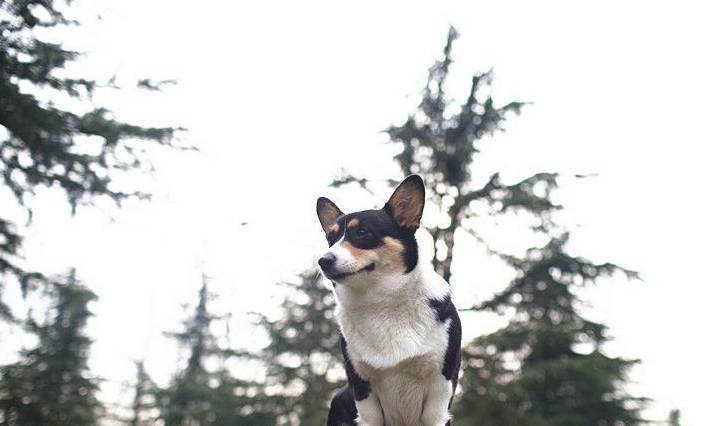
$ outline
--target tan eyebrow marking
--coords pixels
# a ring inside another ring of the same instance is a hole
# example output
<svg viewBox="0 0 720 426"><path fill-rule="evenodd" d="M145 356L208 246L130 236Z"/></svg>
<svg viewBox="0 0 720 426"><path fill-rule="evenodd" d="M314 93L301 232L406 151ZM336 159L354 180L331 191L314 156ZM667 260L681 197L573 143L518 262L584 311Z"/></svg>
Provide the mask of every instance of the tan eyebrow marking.
<svg viewBox="0 0 720 426"><path fill-rule="evenodd" d="M356 227L360 225L360 223L359 219L355 218L354 218L348 222L347 227L348 228L352 228Z"/></svg>

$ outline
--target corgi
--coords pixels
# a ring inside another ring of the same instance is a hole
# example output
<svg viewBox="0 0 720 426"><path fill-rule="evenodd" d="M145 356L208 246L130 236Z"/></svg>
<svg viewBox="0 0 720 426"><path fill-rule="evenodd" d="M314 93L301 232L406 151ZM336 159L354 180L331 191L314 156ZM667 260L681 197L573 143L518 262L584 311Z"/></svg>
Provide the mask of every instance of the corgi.
<svg viewBox="0 0 720 426"><path fill-rule="evenodd" d="M451 300L450 286L431 266L420 261L415 235L420 223L425 202L424 181L417 175L410 175L398 186L382 209L368 210L345 214L329 199L321 197L317 200L317 214L330 249L318 259L322 274L332 282L336 303L335 315L340 326L341 344L348 384L337 392L331 402L327 425L406 426L442 426L451 424L449 411L457 384L461 358L461 326L457 311Z"/></svg>

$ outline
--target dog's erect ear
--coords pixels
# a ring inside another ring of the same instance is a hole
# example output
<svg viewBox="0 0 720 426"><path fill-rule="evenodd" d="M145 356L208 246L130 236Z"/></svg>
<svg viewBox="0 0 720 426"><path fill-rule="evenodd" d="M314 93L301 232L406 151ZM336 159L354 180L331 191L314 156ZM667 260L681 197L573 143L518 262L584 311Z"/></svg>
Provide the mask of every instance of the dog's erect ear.
<svg viewBox="0 0 720 426"><path fill-rule="evenodd" d="M316 209L319 220L322 227L325 233L329 233L328 232L330 228L335 222L343 213L332 201L324 197L320 197L317 201Z"/></svg>
<svg viewBox="0 0 720 426"><path fill-rule="evenodd" d="M410 175L398 186L384 207L384 210L390 214L400 226L415 231L419 226L423 211L425 200L425 192L424 183L421 177L417 175Z"/></svg>

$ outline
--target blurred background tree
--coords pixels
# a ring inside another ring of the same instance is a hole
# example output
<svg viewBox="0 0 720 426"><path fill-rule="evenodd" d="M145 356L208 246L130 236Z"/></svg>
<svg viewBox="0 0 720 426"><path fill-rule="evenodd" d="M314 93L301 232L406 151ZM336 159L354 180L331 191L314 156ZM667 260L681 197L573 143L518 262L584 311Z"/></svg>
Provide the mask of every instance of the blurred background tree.
<svg viewBox="0 0 720 426"><path fill-rule="evenodd" d="M672 410L669 415L668 424L671 426L681 426L680 419L681 415L680 410L676 409Z"/></svg>
<svg viewBox="0 0 720 426"><path fill-rule="evenodd" d="M4 194L0 193L3 198L14 198L20 208L25 210L28 218L32 217L31 199L40 186L63 191L74 213L77 206L91 204L102 198L110 199L118 204L129 197L148 198L149 194L135 188L122 187L113 180L120 174L138 170L148 171L151 167L145 151L152 146L160 145L181 147L172 136L179 129L168 127L145 127L117 120L109 109L95 105L91 98L94 91L104 86L91 79L65 76L64 67L79 58L81 53L65 49L59 42L47 41L48 29L78 24L66 17L63 8L65 1L31 0L10 0L0 2L0 177ZM12 312L3 301L2 289L9 280L17 281L24 292L33 287L32 282L44 279L38 272L27 270L22 261L22 225L4 209L0 222L0 316L6 319L12 318Z"/></svg>
<svg viewBox="0 0 720 426"><path fill-rule="evenodd" d="M156 396L158 392L158 388L147 372L143 361L135 361L136 376L133 386L133 396L131 406L131 416L127 419L122 419L124 423L130 426L149 426L155 423L157 416L157 403Z"/></svg>
<svg viewBox="0 0 720 426"><path fill-rule="evenodd" d="M38 322L30 316L26 322L26 330L37 342L33 348L21 350L19 362L0 367L0 424L11 426L44 425L73 426L96 425L104 410L96 396L99 380L92 375L88 366L89 350L92 342L85 330L88 320L92 315L87 305L97 297L77 280L73 270L66 277L51 281L46 290L51 302L43 320Z"/></svg>
<svg viewBox="0 0 720 426"><path fill-rule="evenodd" d="M469 222L474 217L481 216L473 207L486 206L490 210L484 214L498 214L521 210L526 210L547 221L550 212L561 207L550 201L549 192L557 185L555 173L538 173L512 185L503 183L499 173L494 173L484 182L479 183L473 177L472 171L483 167L476 164L481 145L497 131L501 131L509 113L519 113L525 102L511 102L497 107L490 94L493 77L492 70L473 75L467 99L459 106L449 98L445 90L446 81L452 64L452 49L459 32L450 27L442 57L429 69L427 82L417 109L402 125L392 125L386 131L392 143L398 145L402 150L393 158L404 176L414 173L420 174L426 182L427 199L437 207L441 216L436 224L422 223L433 238L433 265L438 273L450 282L456 235L463 230L483 242ZM365 186L369 180L365 178L345 174L330 184L335 187L355 182ZM388 180L390 185L396 185L398 180ZM539 228L547 226L543 221Z"/></svg>
<svg viewBox="0 0 720 426"><path fill-rule="evenodd" d="M502 256L517 271L518 277L504 290L474 309L494 311L499 314L513 312L509 324L496 332L476 338L464 348L465 369L461 382L463 393L455 409L456 423L460 425L475 425L478 419L489 425L614 425L635 425L645 423L639 415L646 399L629 396L623 389L628 369L638 361L607 357L600 349L608 339L606 326L586 319L579 312L581 304L574 290L578 287L595 283L599 278L622 272L634 278L636 273L610 263L598 264L567 254L565 248L568 236L567 232L542 247L529 249L524 257Z"/></svg>
<svg viewBox="0 0 720 426"><path fill-rule="evenodd" d="M339 329L333 317L334 302L332 293L325 283L315 267L298 275L298 282L287 282L282 284L289 290L281 305L278 319L272 319L267 315L259 314L259 323L268 335L270 342L265 348L261 356L267 366L266 388L278 390L278 405L274 407L276 425L317 425L324 424L328 412L329 402L333 393L345 380L342 360L339 345Z"/></svg>
<svg viewBox="0 0 720 426"><path fill-rule="evenodd" d="M159 417L165 426L207 425L217 426L244 425L273 425L272 416L265 407L272 398L266 399L259 384L255 384L235 378L231 373L227 365L229 358L238 357L239 353L229 348L220 346L211 329L211 324L223 318L209 312L208 303L211 296L204 281L198 295L198 301L192 316L184 322L182 331L167 334L177 341L182 352L187 352L187 360L184 367L172 379L167 387L158 389L156 398L160 413Z"/></svg>

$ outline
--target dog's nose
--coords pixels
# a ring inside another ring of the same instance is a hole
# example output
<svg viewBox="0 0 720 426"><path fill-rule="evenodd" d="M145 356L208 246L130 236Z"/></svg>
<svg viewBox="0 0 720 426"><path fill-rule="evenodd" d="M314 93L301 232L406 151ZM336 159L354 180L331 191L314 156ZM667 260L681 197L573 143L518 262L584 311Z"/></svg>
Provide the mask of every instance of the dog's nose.
<svg viewBox="0 0 720 426"><path fill-rule="evenodd" d="M330 253L326 253L318 260L318 264L319 264L322 270L326 270L332 266L336 260L336 256L334 254Z"/></svg>

